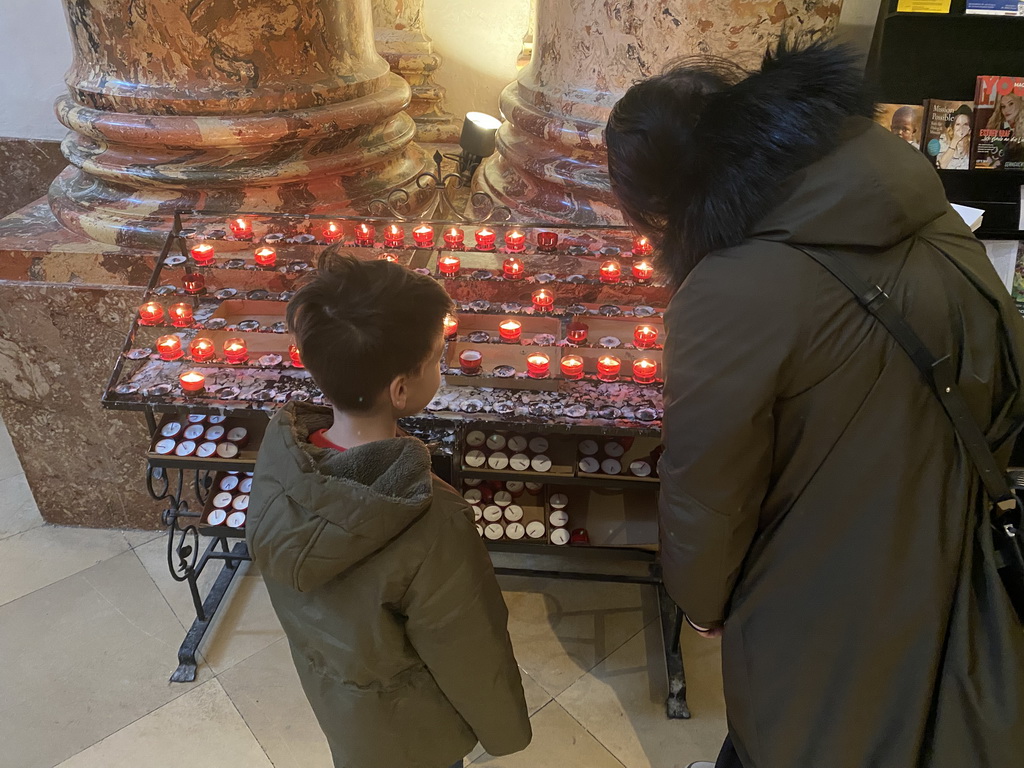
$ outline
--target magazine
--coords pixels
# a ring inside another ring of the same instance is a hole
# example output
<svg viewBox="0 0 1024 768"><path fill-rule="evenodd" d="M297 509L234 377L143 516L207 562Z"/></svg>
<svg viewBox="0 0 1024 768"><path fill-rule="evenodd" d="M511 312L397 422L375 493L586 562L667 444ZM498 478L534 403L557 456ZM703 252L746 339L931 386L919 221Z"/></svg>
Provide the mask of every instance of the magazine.
<svg viewBox="0 0 1024 768"><path fill-rule="evenodd" d="M1024 76L1013 77L1003 76L979 76L976 81L974 131L975 135L972 164L973 168L993 170L1024 170Z"/></svg>
<svg viewBox="0 0 1024 768"><path fill-rule="evenodd" d="M970 166L973 125L974 104L970 101L956 101L932 99L927 102L922 140L922 148L938 169L949 170L968 170Z"/></svg>
<svg viewBox="0 0 1024 768"><path fill-rule="evenodd" d="M916 149L920 149L925 107L921 105L887 104L876 104L875 122L905 140Z"/></svg>

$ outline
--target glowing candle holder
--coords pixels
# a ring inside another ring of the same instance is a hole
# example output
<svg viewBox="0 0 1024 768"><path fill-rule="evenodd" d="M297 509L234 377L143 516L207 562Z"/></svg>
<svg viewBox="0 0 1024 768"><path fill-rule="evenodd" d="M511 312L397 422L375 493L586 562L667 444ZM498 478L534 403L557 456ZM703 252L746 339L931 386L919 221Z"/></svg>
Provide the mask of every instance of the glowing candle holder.
<svg viewBox="0 0 1024 768"><path fill-rule="evenodd" d="M190 342L189 351L190 356L194 362L206 362L212 360L215 354L215 345L210 339L202 337L197 337Z"/></svg>
<svg viewBox="0 0 1024 768"><path fill-rule="evenodd" d="M205 386L205 375L196 371L186 371L180 375L179 380L183 392L192 394L202 392Z"/></svg>
<svg viewBox="0 0 1024 768"><path fill-rule="evenodd" d="M363 222L356 226L355 231L356 245L364 247L371 247L374 245L375 233L376 228Z"/></svg>
<svg viewBox="0 0 1024 768"><path fill-rule="evenodd" d="M645 384L653 383L656 379L658 368L657 362L646 358L641 358L633 362L632 371L634 380L638 383Z"/></svg>
<svg viewBox="0 0 1024 768"><path fill-rule="evenodd" d="M550 360L548 356L544 354L537 353L527 356L527 373L530 378L544 378L549 375L550 367Z"/></svg>
<svg viewBox="0 0 1024 768"><path fill-rule="evenodd" d="M632 251L635 256L646 257L651 255L654 249L648 238L644 236L638 236L633 240Z"/></svg>
<svg viewBox="0 0 1024 768"><path fill-rule="evenodd" d="M515 257L510 257L503 262L503 274L506 280L516 280L525 277L525 267L522 261Z"/></svg>
<svg viewBox="0 0 1024 768"><path fill-rule="evenodd" d="M569 355L562 358L560 365L561 373L564 378L572 380L581 379L584 373L584 361L580 356L574 355Z"/></svg>
<svg viewBox="0 0 1024 768"><path fill-rule="evenodd" d="M445 243L445 247L451 250L464 250L464 243L465 235L463 230L455 227L453 227L443 234L443 238Z"/></svg>
<svg viewBox="0 0 1024 768"><path fill-rule="evenodd" d="M647 349L655 346L658 336L657 330L648 325L638 325L634 332L634 343L637 349Z"/></svg>
<svg viewBox="0 0 1024 768"><path fill-rule="evenodd" d="M233 337L224 342L223 351L225 361L230 364L236 364L248 362L249 356L246 343L242 338Z"/></svg>
<svg viewBox="0 0 1024 768"><path fill-rule="evenodd" d="M521 337L522 325L519 321L508 319L499 324L499 332L501 341L511 343L519 342Z"/></svg>
<svg viewBox="0 0 1024 768"><path fill-rule="evenodd" d="M254 261L258 266L266 268L275 267L277 259L276 252L274 248L264 246L257 249L254 253Z"/></svg>
<svg viewBox="0 0 1024 768"><path fill-rule="evenodd" d="M194 261L197 266L209 266L213 264L215 260L215 250L213 246L208 243L201 243L194 246L190 249L190 253Z"/></svg>
<svg viewBox="0 0 1024 768"><path fill-rule="evenodd" d="M652 265L644 259L632 265L632 274L635 281L640 282L647 282L652 279L654 271Z"/></svg>
<svg viewBox="0 0 1024 768"><path fill-rule="evenodd" d="M158 352L161 359L165 361L173 361L183 357L183 352L180 337L172 334L163 336L157 339L156 346Z"/></svg>
<svg viewBox="0 0 1024 768"><path fill-rule="evenodd" d="M556 233L548 231L537 232L537 246L539 251L544 252L552 252L556 250L558 242L558 236Z"/></svg>
<svg viewBox="0 0 1024 768"><path fill-rule="evenodd" d="M189 272L183 277L183 287L186 293L193 295L199 295L205 293L206 289L205 284L205 279L202 274Z"/></svg>
<svg viewBox="0 0 1024 768"><path fill-rule="evenodd" d="M619 283L621 276L621 268L617 261L606 261L601 266L599 272L601 283Z"/></svg>
<svg viewBox="0 0 1024 768"><path fill-rule="evenodd" d="M517 230L511 230L505 234L504 240L507 251L512 253L521 252L525 249L525 234Z"/></svg>
<svg viewBox="0 0 1024 768"><path fill-rule="evenodd" d="M456 337L459 325L457 318L451 315L446 315L443 321L444 335L444 339L450 339Z"/></svg>
<svg viewBox="0 0 1024 768"><path fill-rule="evenodd" d="M413 238L418 248L429 248L433 247L434 241L434 232L431 226L424 224L413 229Z"/></svg>
<svg viewBox="0 0 1024 768"><path fill-rule="evenodd" d="M250 239L254 236L251 224L245 218L238 218L231 221L229 224L230 229L235 239L244 240Z"/></svg>
<svg viewBox="0 0 1024 768"><path fill-rule="evenodd" d="M293 367L299 368L303 368L305 367L301 359L300 351L295 344L290 344L288 350L290 359Z"/></svg>
<svg viewBox="0 0 1024 768"><path fill-rule="evenodd" d="M554 305L554 296L552 292L547 289L543 288L536 291L532 295L533 307L536 312L548 312L552 310Z"/></svg>
<svg viewBox="0 0 1024 768"><path fill-rule="evenodd" d="M495 247L495 242L496 236L494 232L487 228L481 228L475 232L476 248L481 251L493 251Z"/></svg>
<svg viewBox="0 0 1024 768"><path fill-rule="evenodd" d="M597 365L598 378L602 381L609 382L613 382L618 380L621 368L621 362L618 357L610 356L603 356L599 358Z"/></svg>
<svg viewBox="0 0 1024 768"><path fill-rule="evenodd" d="M404 245L404 229L394 224L390 224L385 230L384 235L384 246L387 248L402 248Z"/></svg>
<svg viewBox="0 0 1024 768"><path fill-rule="evenodd" d="M333 221L327 224L322 231L323 239L328 243L334 243L342 237L343 233L343 228Z"/></svg>
<svg viewBox="0 0 1024 768"><path fill-rule="evenodd" d="M139 323L142 325L150 326L158 324L164 319L164 311L162 305L154 301L150 301L140 306L138 311Z"/></svg>
<svg viewBox="0 0 1024 768"><path fill-rule="evenodd" d="M398 263L398 258L395 254L389 253L382 253L377 259L387 261L393 263Z"/></svg>
<svg viewBox="0 0 1024 768"><path fill-rule="evenodd" d="M580 321L574 320L568 325L566 337L567 341L576 345L582 344L587 341L589 329L587 325Z"/></svg>
<svg viewBox="0 0 1024 768"><path fill-rule="evenodd" d="M192 306L186 303L176 303L169 308L169 315L172 325L176 327L187 327L191 325L193 321L193 311Z"/></svg>
<svg viewBox="0 0 1024 768"><path fill-rule="evenodd" d="M461 262L460 257L449 254L445 254L438 259L438 267L440 274L449 277L454 277L459 274L461 266Z"/></svg>
<svg viewBox="0 0 1024 768"><path fill-rule="evenodd" d="M459 358L461 371L463 375L476 375L481 372L482 362L482 353L476 350L470 349L462 351Z"/></svg>

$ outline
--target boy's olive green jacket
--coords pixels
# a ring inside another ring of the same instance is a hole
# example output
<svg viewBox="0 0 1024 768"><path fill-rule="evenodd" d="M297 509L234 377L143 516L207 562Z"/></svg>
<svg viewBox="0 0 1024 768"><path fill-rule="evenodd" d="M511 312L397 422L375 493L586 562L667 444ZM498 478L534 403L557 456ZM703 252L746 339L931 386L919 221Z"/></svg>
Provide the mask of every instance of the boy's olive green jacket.
<svg viewBox="0 0 1024 768"><path fill-rule="evenodd" d="M302 685L331 747L336 768L445 768L480 744L493 756L525 749L532 737L521 680L507 631L507 611L488 556L471 520L468 506L454 490L431 475L429 451L416 438L401 437L367 444L342 452L317 448L308 442L309 433L332 423L330 410L291 403L271 420L257 462L247 525L247 541L285 631Z"/></svg>

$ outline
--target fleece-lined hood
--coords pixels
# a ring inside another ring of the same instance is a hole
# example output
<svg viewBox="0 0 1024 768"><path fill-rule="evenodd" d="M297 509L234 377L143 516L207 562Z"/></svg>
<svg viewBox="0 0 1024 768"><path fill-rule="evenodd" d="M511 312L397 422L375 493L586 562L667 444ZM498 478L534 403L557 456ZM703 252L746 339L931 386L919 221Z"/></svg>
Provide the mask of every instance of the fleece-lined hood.
<svg viewBox="0 0 1024 768"><path fill-rule="evenodd" d="M402 437L357 446L342 452L319 448L309 443L309 433L331 425L331 410L299 403L289 403L270 422L261 448L250 505L248 539L254 557L260 562L265 575L303 591L313 590L384 548L418 519L430 505L432 494L430 458L426 447L416 438ZM271 464L274 471L260 471Z"/></svg>

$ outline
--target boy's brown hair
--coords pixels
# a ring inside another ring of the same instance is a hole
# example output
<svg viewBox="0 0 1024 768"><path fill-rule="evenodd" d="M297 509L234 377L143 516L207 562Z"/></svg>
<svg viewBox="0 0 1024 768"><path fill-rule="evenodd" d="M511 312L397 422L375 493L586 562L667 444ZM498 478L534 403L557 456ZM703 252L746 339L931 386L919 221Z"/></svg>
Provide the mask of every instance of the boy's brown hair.
<svg viewBox="0 0 1024 768"><path fill-rule="evenodd" d="M385 260L362 261L349 254L329 249L321 255L314 278L297 291L287 306L287 323L294 336L303 362L326 397L340 410L368 411L396 376L418 372L434 351L446 316L453 308L452 301L440 284L430 277Z"/></svg>

